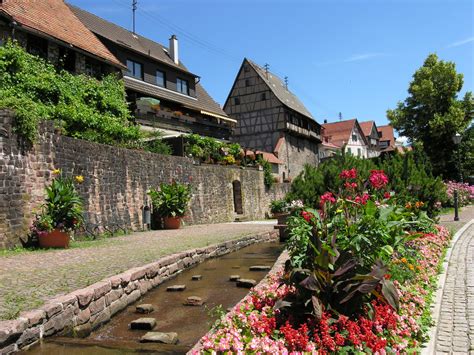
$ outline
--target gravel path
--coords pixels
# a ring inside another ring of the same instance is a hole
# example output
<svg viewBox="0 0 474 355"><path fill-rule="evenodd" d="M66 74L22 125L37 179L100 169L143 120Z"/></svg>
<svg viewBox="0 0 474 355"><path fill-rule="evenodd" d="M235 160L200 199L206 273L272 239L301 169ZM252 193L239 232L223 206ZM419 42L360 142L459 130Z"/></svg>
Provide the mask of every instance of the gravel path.
<svg viewBox="0 0 474 355"><path fill-rule="evenodd" d="M205 246L267 231L273 230L273 225L258 223L225 223L221 224L191 226L178 230L165 230L134 233L130 235L98 241L96 246L63 250L40 251L0 257L0 319L9 319L16 318L21 311L37 308L46 300L87 286L101 280L137 266L141 266L156 260L160 257L189 249Z"/></svg>

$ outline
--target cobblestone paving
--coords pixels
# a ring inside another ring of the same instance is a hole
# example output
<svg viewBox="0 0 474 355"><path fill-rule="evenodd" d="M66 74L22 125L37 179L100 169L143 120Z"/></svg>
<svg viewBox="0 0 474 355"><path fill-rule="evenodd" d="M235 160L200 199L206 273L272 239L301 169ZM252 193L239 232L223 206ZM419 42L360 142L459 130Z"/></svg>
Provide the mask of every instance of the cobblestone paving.
<svg viewBox="0 0 474 355"><path fill-rule="evenodd" d="M436 354L474 354L474 225L471 225L462 235L454 246L448 266L446 281L444 287L441 305L441 312L437 328L436 341ZM465 223L474 217L474 213L473 205L465 208L460 216L461 222ZM451 223L448 218L444 218L444 225Z"/></svg>
<svg viewBox="0 0 474 355"><path fill-rule="evenodd" d="M64 294L91 284L134 267L141 266L156 260L162 256L185 250L209 245L224 241L273 230L273 225L267 224L252 224L227 223L221 224L192 226L177 230L165 230L135 233L98 242L96 246L85 248L52 251L32 252L5 257L0 257L0 319L15 318L20 311L31 309L40 306L44 301L57 295Z"/></svg>

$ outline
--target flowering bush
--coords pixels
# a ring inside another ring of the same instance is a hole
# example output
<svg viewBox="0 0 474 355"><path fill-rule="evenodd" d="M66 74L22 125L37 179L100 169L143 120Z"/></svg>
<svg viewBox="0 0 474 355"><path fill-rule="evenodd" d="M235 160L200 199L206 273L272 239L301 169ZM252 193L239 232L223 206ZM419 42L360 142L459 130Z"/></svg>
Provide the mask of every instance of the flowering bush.
<svg viewBox="0 0 474 355"><path fill-rule="evenodd" d="M394 271L384 277L392 279L397 287L400 301L399 313L386 303L374 299L367 305L362 313L354 317L350 317L327 310L322 313L320 319L308 319L299 323L290 317L284 318L278 306L279 300L295 293L295 288L285 285L281 286L282 271L268 276L265 284L255 289L218 322L210 333L200 340L202 348L193 352L210 354L230 352L240 354L248 353L297 354L308 352L323 354L374 353L376 354L415 352L420 346L430 322L429 316L429 299L436 286L434 281L443 252L449 243L449 233L444 227L437 227L436 233L429 233L420 235L409 243L411 256L406 256L407 262L399 261L404 257L395 254L390 265L406 268L408 279L402 278L399 272L391 267ZM412 261L418 267L409 268Z"/></svg>
<svg viewBox="0 0 474 355"><path fill-rule="evenodd" d="M387 190L389 181L384 171L372 170L365 181L358 173L357 169L351 168L340 172L341 186L337 192L326 192L319 197L319 210L305 209L289 219L290 238L287 244L289 260L279 273L271 276L265 286L254 291L217 324L210 336L203 338L202 343L205 352L299 353L307 352L330 353L400 353L413 352L420 346L430 322L429 302L436 285L435 279L443 252L449 243L449 234L445 228L435 226L422 209L424 204L421 200L409 206L399 205L396 194Z"/></svg>
<svg viewBox="0 0 474 355"><path fill-rule="evenodd" d="M446 189L448 198L447 203L448 206L454 206L454 191L458 191L458 202L459 206L465 206L471 203L474 203L474 185L470 185L467 183L460 183L452 181L447 181L449 182L445 182Z"/></svg>

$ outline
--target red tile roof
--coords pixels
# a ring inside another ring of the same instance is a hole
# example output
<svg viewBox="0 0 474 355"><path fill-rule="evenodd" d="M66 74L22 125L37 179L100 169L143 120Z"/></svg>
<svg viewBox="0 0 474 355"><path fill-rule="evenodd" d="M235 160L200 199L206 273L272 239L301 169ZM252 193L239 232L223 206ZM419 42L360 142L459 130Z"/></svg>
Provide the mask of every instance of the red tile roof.
<svg viewBox="0 0 474 355"><path fill-rule="evenodd" d="M269 163L276 164L284 164L284 162L277 158L274 154L267 152L256 150L258 151L252 152L254 151L246 151L246 156L253 157L255 157L255 154L260 155L262 155L263 159L267 160Z"/></svg>
<svg viewBox="0 0 474 355"><path fill-rule="evenodd" d="M347 143L350 139L351 134L355 124L357 120L355 118L350 120L341 121L330 123L325 123L322 125L323 129L323 136L328 138L329 142L338 146L341 146Z"/></svg>
<svg viewBox="0 0 474 355"><path fill-rule="evenodd" d="M76 16L72 12L63 0L3 0L0 4L0 12L4 12L21 26L28 30L33 30L66 43L98 57L117 67L122 67L122 65L117 59L102 43L92 32L88 30Z"/></svg>
<svg viewBox="0 0 474 355"><path fill-rule="evenodd" d="M389 145L392 147L395 147L395 143L394 132L393 127L390 125L387 125L383 126L379 126L378 128L378 132L381 133L380 141L390 141Z"/></svg>
<svg viewBox="0 0 474 355"><path fill-rule="evenodd" d="M363 122L359 122L359 124L365 136L369 136L371 133L373 125L374 127L375 122L373 121L367 121Z"/></svg>

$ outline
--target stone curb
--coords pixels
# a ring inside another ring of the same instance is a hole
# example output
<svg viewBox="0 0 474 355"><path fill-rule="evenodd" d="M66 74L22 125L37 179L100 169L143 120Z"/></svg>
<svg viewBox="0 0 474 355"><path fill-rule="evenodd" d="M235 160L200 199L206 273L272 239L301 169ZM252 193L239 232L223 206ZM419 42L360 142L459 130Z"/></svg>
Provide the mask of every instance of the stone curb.
<svg viewBox="0 0 474 355"><path fill-rule="evenodd" d="M435 297L435 301L431 307L432 318L434 325L430 329L428 333L429 337L429 341L424 348L421 349L421 355L429 355L436 354L436 340L438 329L437 327L439 318L440 318L442 298L446 281L447 274L452 252L456 244L465 231L474 223L474 219L472 219L464 225L460 230L458 230L454 236L451 244L447 251L445 258L442 265L443 271L439 276L438 281L438 287L436 291Z"/></svg>
<svg viewBox="0 0 474 355"><path fill-rule="evenodd" d="M240 249L249 245L262 242L278 241L278 232L270 231L208 246L189 250L163 257L155 262L128 270L120 274L110 277L84 288L48 301L45 305L38 309L21 313L18 319L6 321L0 321L0 354L8 354L29 348L44 338L56 334L66 334L83 333L84 329L93 330L107 322L117 313L136 301L150 290L176 275L185 269L198 264L207 259L220 256Z"/></svg>
<svg viewBox="0 0 474 355"><path fill-rule="evenodd" d="M284 269L285 262L290 258L286 249L280 255L267 275L254 287L250 290L258 290L262 288L267 285L269 281L269 277ZM203 337L212 335L213 331L214 330L210 330L210 331L201 337L201 339L194 345L192 349L187 352L187 355L201 354L202 348L201 340ZM230 314L235 312L235 310L239 308L248 294L247 294L234 306L230 312L228 312L226 316Z"/></svg>

